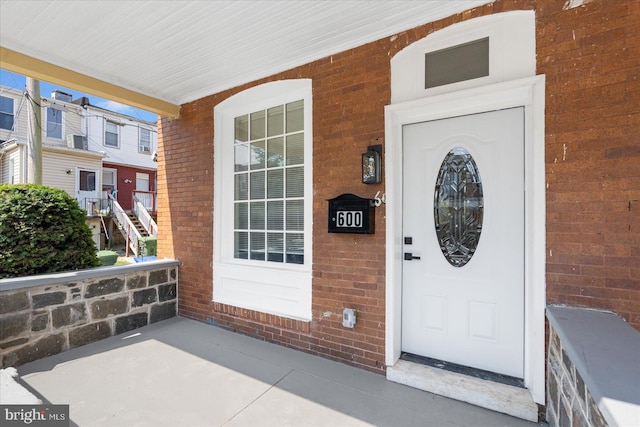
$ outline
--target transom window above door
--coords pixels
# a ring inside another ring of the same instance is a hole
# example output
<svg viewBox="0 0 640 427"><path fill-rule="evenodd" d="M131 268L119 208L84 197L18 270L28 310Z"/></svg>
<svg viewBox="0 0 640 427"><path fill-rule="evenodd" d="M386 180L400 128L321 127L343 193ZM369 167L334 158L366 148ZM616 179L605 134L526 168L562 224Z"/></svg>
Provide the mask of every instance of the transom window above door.
<svg viewBox="0 0 640 427"><path fill-rule="evenodd" d="M304 104L301 100L234 117L234 258L293 264L304 264Z"/></svg>

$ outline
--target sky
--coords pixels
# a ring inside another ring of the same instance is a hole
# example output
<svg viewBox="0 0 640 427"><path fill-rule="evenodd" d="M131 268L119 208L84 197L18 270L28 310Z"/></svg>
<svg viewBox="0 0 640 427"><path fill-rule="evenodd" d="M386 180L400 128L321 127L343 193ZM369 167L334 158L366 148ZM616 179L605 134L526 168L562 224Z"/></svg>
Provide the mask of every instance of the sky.
<svg viewBox="0 0 640 427"><path fill-rule="evenodd" d="M75 90L52 84L44 81L40 81L40 93L42 97L51 97L51 93L57 89L72 95L72 100L85 96L89 98L92 105L112 111L128 115L135 118L150 122L157 122L157 114L124 105L119 103L83 93ZM11 87L24 91L26 86L26 80L25 76L0 69L0 85Z"/></svg>

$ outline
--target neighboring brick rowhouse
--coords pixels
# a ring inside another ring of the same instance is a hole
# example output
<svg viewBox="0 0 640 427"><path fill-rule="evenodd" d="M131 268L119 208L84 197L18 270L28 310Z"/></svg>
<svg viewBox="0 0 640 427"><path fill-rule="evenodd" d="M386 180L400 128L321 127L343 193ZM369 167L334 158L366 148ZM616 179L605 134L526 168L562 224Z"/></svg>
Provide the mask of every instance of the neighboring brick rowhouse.
<svg viewBox="0 0 640 427"><path fill-rule="evenodd" d="M123 333L176 315L176 292L178 280L177 267L155 266L148 269L125 273L104 274L100 277L69 281L69 274L62 273L59 280L51 284L0 291L0 367L17 366L117 334Z"/></svg>
<svg viewBox="0 0 640 427"><path fill-rule="evenodd" d="M572 8L568 2L553 0L496 1L490 4L251 83L183 105L179 119L161 119L159 129L159 255L181 260L180 307L180 315L219 324L228 328L380 372L384 370L385 288L385 206L378 208L375 235L364 236L327 234L327 199L346 192L371 197L385 185L362 185L358 165L360 154L370 145L384 142L384 106L390 103L390 59L401 49L431 33L455 23L484 15L514 10L536 10L538 74L546 74L547 290L549 302L611 309L640 330L640 142L640 32L636 29L640 16L640 1L594 1ZM213 109L218 103L243 90L265 82L292 78L310 78L313 82L313 172L314 176L313 287L313 322L305 323L212 303L213 167ZM353 330L341 326L341 315L343 307L357 308L358 322Z"/></svg>

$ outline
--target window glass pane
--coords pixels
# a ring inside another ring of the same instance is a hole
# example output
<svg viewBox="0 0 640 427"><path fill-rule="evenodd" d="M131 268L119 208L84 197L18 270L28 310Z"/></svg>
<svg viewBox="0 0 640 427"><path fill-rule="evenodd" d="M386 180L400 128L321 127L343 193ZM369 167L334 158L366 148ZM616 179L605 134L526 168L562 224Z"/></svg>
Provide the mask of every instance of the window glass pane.
<svg viewBox="0 0 640 427"><path fill-rule="evenodd" d="M235 118L235 134L234 138L236 143L241 142L248 142L248 115L243 115Z"/></svg>
<svg viewBox="0 0 640 427"><path fill-rule="evenodd" d="M248 232L234 232L234 239L235 243L234 246L235 250L234 251L234 257L241 259L248 259Z"/></svg>
<svg viewBox="0 0 640 427"><path fill-rule="evenodd" d="M238 258L276 262L303 263L304 220L304 103L302 100L239 116L234 119L235 133L234 165L235 177L235 200L250 200L250 203L235 203L235 230L253 230L248 234L236 234L234 250ZM293 134L285 136L285 130Z"/></svg>
<svg viewBox="0 0 640 427"><path fill-rule="evenodd" d="M279 167L284 166L284 140L282 136L277 138L269 139L267 146L268 154L267 167Z"/></svg>
<svg viewBox="0 0 640 427"><path fill-rule="evenodd" d="M439 245L443 254L449 263L455 267L462 267L470 261L478 246L482 229L483 219L483 190L480 175L475 161L469 152L461 147L456 147L449 152L443 161L437 178L434 199L434 211L435 227Z"/></svg>
<svg viewBox="0 0 640 427"><path fill-rule="evenodd" d="M151 142L151 131L147 129L141 128L140 129L140 130L139 150L143 152L150 152Z"/></svg>
<svg viewBox="0 0 640 427"><path fill-rule="evenodd" d="M235 186L234 190L235 190L234 200L248 200L248 174L239 174L235 176Z"/></svg>
<svg viewBox="0 0 640 427"><path fill-rule="evenodd" d="M286 107L286 129L287 133L293 132L300 131L304 129L304 122L303 99L295 102L287 104Z"/></svg>
<svg viewBox="0 0 640 427"><path fill-rule="evenodd" d="M286 141L286 165L293 165L302 164L304 161L304 134L302 133L287 136Z"/></svg>
<svg viewBox="0 0 640 427"><path fill-rule="evenodd" d="M267 261L278 262L283 262L284 258L284 235L281 233L267 233Z"/></svg>
<svg viewBox="0 0 640 427"><path fill-rule="evenodd" d="M265 202L250 202L250 230L265 230Z"/></svg>
<svg viewBox="0 0 640 427"><path fill-rule="evenodd" d="M265 111L259 111L251 114L250 119L251 120L250 127L250 140L260 139L265 137Z"/></svg>
<svg viewBox="0 0 640 427"><path fill-rule="evenodd" d="M249 149L246 144L237 144L234 148L234 153L235 171L237 172L244 171L248 170L248 157Z"/></svg>
<svg viewBox="0 0 640 427"><path fill-rule="evenodd" d="M257 233L253 232L250 235L250 250L251 254L250 257L252 260L265 260L265 233L261 232Z"/></svg>
<svg viewBox="0 0 640 427"><path fill-rule="evenodd" d="M13 130L14 116L9 114L4 113L0 113L0 128L7 130Z"/></svg>
<svg viewBox="0 0 640 427"><path fill-rule="evenodd" d="M237 229L244 230L248 229L248 203L234 203L234 228Z"/></svg>
<svg viewBox="0 0 640 427"><path fill-rule="evenodd" d="M8 97L0 96L0 112L11 114L13 114L13 107L14 103L13 99Z"/></svg>
<svg viewBox="0 0 640 427"><path fill-rule="evenodd" d="M304 194L304 172L302 167L297 167L293 168L286 168L286 197L302 197Z"/></svg>
<svg viewBox="0 0 640 427"><path fill-rule="evenodd" d="M14 103L12 98L0 96L0 128L4 129L9 130L13 129L14 119L14 113L13 109Z"/></svg>
<svg viewBox="0 0 640 427"><path fill-rule="evenodd" d="M286 229L289 231L300 231L304 230L304 205L303 200L297 200L289 201L289 199L286 203Z"/></svg>
<svg viewBox="0 0 640 427"><path fill-rule="evenodd" d="M251 170L260 169L264 169L265 165L265 141L259 141L257 142L251 143Z"/></svg>
<svg viewBox="0 0 640 427"><path fill-rule="evenodd" d="M284 230L284 201L269 201L267 204L267 230Z"/></svg>
<svg viewBox="0 0 640 427"><path fill-rule="evenodd" d="M303 234L293 233L289 233L286 237L286 262L296 264L304 264L304 238Z"/></svg>
<svg viewBox="0 0 640 427"><path fill-rule="evenodd" d="M112 186L115 184L114 179L115 174L113 170L104 170L103 168L103 176L102 180L103 186Z"/></svg>
<svg viewBox="0 0 640 427"><path fill-rule="evenodd" d="M282 198L284 195L284 169L276 169L267 171L267 198L271 199L278 198Z"/></svg>
<svg viewBox="0 0 640 427"><path fill-rule="evenodd" d="M274 136L283 134L284 126L284 121L283 106L278 106L269 109L267 114L268 118L268 136Z"/></svg>
<svg viewBox="0 0 640 427"><path fill-rule="evenodd" d="M489 75L489 37L486 38L428 53L425 56L425 89L473 79Z"/></svg>
<svg viewBox="0 0 640 427"><path fill-rule="evenodd" d="M250 199L254 200L259 199L265 199L265 171L260 172L255 172L250 174Z"/></svg>
<svg viewBox="0 0 640 427"><path fill-rule="evenodd" d="M82 169L79 174L79 189L82 191L94 191L96 187L96 176L95 172L87 171Z"/></svg>
<svg viewBox="0 0 640 427"><path fill-rule="evenodd" d="M48 137L60 139L62 138L62 116L63 112L52 108L47 108L47 123L46 136Z"/></svg>
<svg viewBox="0 0 640 427"><path fill-rule="evenodd" d="M114 123L110 122L106 122L105 131L105 145L114 147L118 147L118 125Z"/></svg>

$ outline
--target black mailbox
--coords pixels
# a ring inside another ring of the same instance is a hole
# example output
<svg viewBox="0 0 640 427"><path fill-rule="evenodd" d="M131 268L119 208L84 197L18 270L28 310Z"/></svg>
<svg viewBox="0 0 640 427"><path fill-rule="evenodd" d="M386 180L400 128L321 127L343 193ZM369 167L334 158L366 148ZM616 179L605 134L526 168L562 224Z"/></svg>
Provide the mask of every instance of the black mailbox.
<svg viewBox="0 0 640 427"><path fill-rule="evenodd" d="M329 204L328 223L328 233L374 234L375 230L375 210L373 204L373 200L364 198L351 194L344 194L332 199L328 200Z"/></svg>

